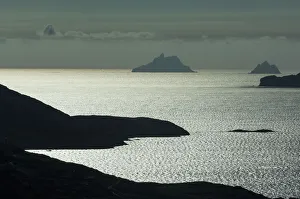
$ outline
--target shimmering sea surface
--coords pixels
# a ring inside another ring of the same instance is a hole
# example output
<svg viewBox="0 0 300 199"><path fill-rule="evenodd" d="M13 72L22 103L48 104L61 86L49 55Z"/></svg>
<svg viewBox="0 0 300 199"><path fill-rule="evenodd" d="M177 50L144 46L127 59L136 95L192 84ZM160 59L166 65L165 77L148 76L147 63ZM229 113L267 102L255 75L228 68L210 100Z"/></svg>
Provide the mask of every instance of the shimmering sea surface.
<svg viewBox="0 0 300 199"><path fill-rule="evenodd" d="M239 71L201 70L197 73L187 74L170 74L132 73L128 70L16 70L0 69L0 83L25 94L29 95L55 107L71 115L83 114L88 115L93 114L138 117L136 116L150 117L168 120L183 127L190 132L190 136L171 138L148 138L134 139L127 141L128 145L104 150L69 150L33 151L63 160L83 164L103 172L136 181L147 181L165 183L169 183L193 181L206 181L231 185L237 185L265 195L271 197L300 197L300 89L288 88L258 88L259 80L263 75L250 75L245 71ZM251 129L258 129L265 128L275 130L275 133L231 133L225 132L236 128Z"/></svg>

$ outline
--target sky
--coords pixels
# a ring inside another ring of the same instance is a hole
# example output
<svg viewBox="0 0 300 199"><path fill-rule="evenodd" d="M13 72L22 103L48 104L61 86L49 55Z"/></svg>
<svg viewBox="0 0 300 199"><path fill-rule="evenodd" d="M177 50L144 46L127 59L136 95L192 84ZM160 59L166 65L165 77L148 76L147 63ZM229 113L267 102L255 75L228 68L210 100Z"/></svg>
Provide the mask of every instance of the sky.
<svg viewBox="0 0 300 199"><path fill-rule="evenodd" d="M267 60L288 70L299 69L300 58L297 54L300 50L300 0L184 0L126 0L7 0L0 0L0 67L7 68L133 68L147 63L160 54L177 55L186 64L195 69L207 68L218 69L250 69L260 62ZM44 36L43 31L47 24L53 24L56 36Z"/></svg>
<svg viewBox="0 0 300 199"><path fill-rule="evenodd" d="M114 13L118 12L125 13L139 12L139 11L151 13L154 11L170 12L177 11L183 12L214 11L259 11L261 10L266 11L290 10L299 9L300 4L298 0L225 0L184 0L151 0L153 1L145 0L70 0L1 0L1 7L4 9L8 9L15 10L13 9L48 11L62 11L64 12L69 11L92 12L107 12Z"/></svg>

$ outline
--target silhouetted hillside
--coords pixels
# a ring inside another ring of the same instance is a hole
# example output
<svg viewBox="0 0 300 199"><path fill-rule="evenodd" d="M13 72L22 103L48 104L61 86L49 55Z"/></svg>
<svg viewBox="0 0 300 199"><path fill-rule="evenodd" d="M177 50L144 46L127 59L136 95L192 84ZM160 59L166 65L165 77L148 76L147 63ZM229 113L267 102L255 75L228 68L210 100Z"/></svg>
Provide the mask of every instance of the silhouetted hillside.
<svg viewBox="0 0 300 199"><path fill-rule="evenodd" d="M37 100L9 89L7 87L0 85L0 104L1 108L0 115L1 122L0 131L1 129L0 138L23 148L30 149L50 149L57 148L61 149L90 148L103 148L112 147L125 144L124 141L134 137L152 137L188 135L190 133L170 122L147 118L131 118L104 116L76 116L72 117Z"/></svg>
<svg viewBox="0 0 300 199"><path fill-rule="evenodd" d="M0 194L1 198L26 199L46 199L65 198L80 199L84 198L89 199L101 198L112 199L190 199L200 198L221 199L267 199L265 197L242 188L204 182L173 184L141 183L134 182L124 179L108 175L87 167L71 163L67 163L41 155L25 152L21 149L6 145L0 145Z"/></svg>
<svg viewBox="0 0 300 199"><path fill-rule="evenodd" d="M300 87L300 73L297 75L291 75L280 77L274 76L276 75L270 76L268 76L261 78L260 82L260 86L277 87Z"/></svg>

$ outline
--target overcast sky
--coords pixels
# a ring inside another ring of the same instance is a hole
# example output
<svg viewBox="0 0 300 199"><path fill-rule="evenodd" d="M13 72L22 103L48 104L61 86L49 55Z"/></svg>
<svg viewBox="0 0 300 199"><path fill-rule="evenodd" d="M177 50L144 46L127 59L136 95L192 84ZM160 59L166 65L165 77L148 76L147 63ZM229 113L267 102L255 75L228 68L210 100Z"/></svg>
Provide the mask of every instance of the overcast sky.
<svg viewBox="0 0 300 199"><path fill-rule="evenodd" d="M194 0L126 0L22 0L0 0L0 67L69 68L88 68L132 68L149 62L156 56L163 52L167 55L178 55L185 63L193 68L236 68L247 69L261 61L268 60L287 69L295 69L299 68L300 59L296 52L300 52L300 0L294 0ZM55 36L43 36L43 30L47 24L52 24L56 32Z"/></svg>
<svg viewBox="0 0 300 199"><path fill-rule="evenodd" d="M66 11L106 11L113 12L118 11L125 12L129 10L132 11L137 12L141 9L150 13L157 10L165 12L180 11L184 12L203 11L239 11L280 10L290 10L299 9L300 4L298 0L224 0L160 0L110 0L1 0L1 7L5 9L26 9L33 10L38 9L42 11L49 10L55 11L59 10Z"/></svg>

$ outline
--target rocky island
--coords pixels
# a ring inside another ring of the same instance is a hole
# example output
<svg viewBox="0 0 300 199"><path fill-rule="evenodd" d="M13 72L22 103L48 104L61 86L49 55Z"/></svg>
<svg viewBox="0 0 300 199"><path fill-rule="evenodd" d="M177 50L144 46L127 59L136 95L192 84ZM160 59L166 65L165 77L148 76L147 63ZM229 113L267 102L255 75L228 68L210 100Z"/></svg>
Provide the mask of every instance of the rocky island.
<svg viewBox="0 0 300 199"><path fill-rule="evenodd" d="M192 70L191 71L190 67L184 65L177 56L173 56L165 57L164 54L162 54L158 57L157 57L151 62L147 64L133 69L132 72L196 72Z"/></svg>
<svg viewBox="0 0 300 199"><path fill-rule="evenodd" d="M0 84L0 108L1 106L0 117L1 122L0 131L0 140L6 140L10 143L26 149L94 149L107 148L123 145L127 139L137 137L167 137L189 135L187 131L171 122L148 118L132 118L105 116L71 116L28 96L23 95Z"/></svg>
<svg viewBox="0 0 300 199"><path fill-rule="evenodd" d="M276 75L268 76L264 77L260 79L260 85L258 86L273 87L300 87L300 73L296 75L291 75L280 77L274 76Z"/></svg>
<svg viewBox="0 0 300 199"><path fill-rule="evenodd" d="M44 35L47 36L52 36L56 35L56 32L53 26L54 25L48 24L45 28L43 32Z"/></svg>
<svg viewBox="0 0 300 199"><path fill-rule="evenodd" d="M68 163L42 155L27 152L19 148L14 147L10 145L0 144L0 180L1 184L0 191L2 198L25 199L39 199L43 198L48 199L66 198L79 199L93 199L97 198L114 199L190 199L200 198L221 199L268 199L263 196L239 187L235 187L205 182L197 182L173 184L166 184L135 182L105 174L93 169L80 165L72 163Z"/></svg>
<svg viewBox="0 0 300 199"><path fill-rule="evenodd" d="M281 74L281 73L276 65L271 65L266 61L260 64L258 64L256 68L249 73L251 74Z"/></svg>

